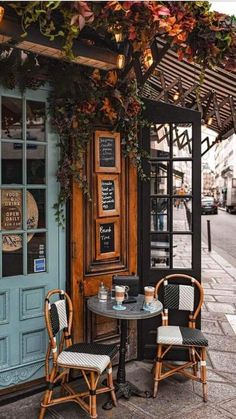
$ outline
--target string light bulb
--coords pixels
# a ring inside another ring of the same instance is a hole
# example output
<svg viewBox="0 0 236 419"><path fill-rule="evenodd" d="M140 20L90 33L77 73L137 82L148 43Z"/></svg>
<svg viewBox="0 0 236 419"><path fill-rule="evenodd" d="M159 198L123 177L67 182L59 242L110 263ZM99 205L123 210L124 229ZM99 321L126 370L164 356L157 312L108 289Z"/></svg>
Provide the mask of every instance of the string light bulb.
<svg viewBox="0 0 236 419"><path fill-rule="evenodd" d="M212 125L213 119L212 117L209 117L207 121L207 125Z"/></svg>
<svg viewBox="0 0 236 419"><path fill-rule="evenodd" d="M0 24L2 22L4 15L5 10L4 7L0 6Z"/></svg>
<svg viewBox="0 0 236 419"><path fill-rule="evenodd" d="M123 41L123 35L121 26L120 26L116 28L114 34L116 42L117 43L119 43Z"/></svg>
<svg viewBox="0 0 236 419"><path fill-rule="evenodd" d="M144 64L146 68L148 68L152 65L154 60L153 59L152 53L150 48L148 48L144 51L143 60Z"/></svg>
<svg viewBox="0 0 236 419"><path fill-rule="evenodd" d="M119 54L117 58L117 68L119 69L123 69L125 65L125 56L123 54Z"/></svg>
<svg viewBox="0 0 236 419"><path fill-rule="evenodd" d="M180 95L179 96L179 92L175 92L173 96L173 100L176 101L178 100Z"/></svg>

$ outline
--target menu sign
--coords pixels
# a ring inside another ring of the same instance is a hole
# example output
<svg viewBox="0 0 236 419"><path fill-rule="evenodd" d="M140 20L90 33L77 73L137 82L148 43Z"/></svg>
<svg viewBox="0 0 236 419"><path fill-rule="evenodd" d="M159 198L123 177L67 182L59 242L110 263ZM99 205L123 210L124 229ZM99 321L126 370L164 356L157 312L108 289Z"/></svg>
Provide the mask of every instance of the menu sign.
<svg viewBox="0 0 236 419"><path fill-rule="evenodd" d="M116 163L115 154L115 139L113 138L100 137L99 140L99 161L100 167L115 167L115 161Z"/></svg>
<svg viewBox="0 0 236 419"><path fill-rule="evenodd" d="M16 190L2 190L1 197L1 230L15 230L22 229L22 191Z"/></svg>
<svg viewBox="0 0 236 419"><path fill-rule="evenodd" d="M95 131L95 171L103 173L120 173L121 158L120 153L120 133L115 133L107 131Z"/></svg>
<svg viewBox="0 0 236 419"><path fill-rule="evenodd" d="M101 181L102 203L102 209L105 211L110 210L114 210L115 208L115 184L114 180L103 180Z"/></svg>
<svg viewBox="0 0 236 419"><path fill-rule="evenodd" d="M103 253L109 253L114 252L115 248L114 235L114 223L108 223L104 224L101 224L100 227L100 252Z"/></svg>

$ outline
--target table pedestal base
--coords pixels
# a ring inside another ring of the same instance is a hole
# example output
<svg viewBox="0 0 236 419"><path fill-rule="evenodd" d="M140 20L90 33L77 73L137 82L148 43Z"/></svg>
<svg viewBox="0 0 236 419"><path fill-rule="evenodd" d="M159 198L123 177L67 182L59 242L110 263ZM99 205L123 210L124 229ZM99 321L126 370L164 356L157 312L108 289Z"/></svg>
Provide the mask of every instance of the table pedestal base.
<svg viewBox="0 0 236 419"><path fill-rule="evenodd" d="M117 400L123 397L127 400L129 400L132 395L144 398L148 398L153 397L151 393L147 391L142 391L139 389L133 384L128 381L124 382L126 383L115 383L115 388L116 396ZM109 400L103 405L103 409L108 410L112 409L114 405L113 404L112 400Z"/></svg>

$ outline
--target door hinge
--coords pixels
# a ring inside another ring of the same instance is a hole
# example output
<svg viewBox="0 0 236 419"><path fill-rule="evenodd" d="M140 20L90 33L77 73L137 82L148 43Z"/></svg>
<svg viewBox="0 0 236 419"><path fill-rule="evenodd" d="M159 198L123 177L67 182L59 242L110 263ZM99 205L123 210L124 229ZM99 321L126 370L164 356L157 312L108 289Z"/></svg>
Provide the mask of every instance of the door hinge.
<svg viewBox="0 0 236 419"><path fill-rule="evenodd" d="M82 296L84 291L84 286L83 281L80 281L79 284L79 292Z"/></svg>
<svg viewBox="0 0 236 419"><path fill-rule="evenodd" d="M75 259L76 257L76 243L77 242L73 241L71 243L71 249L72 259Z"/></svg>

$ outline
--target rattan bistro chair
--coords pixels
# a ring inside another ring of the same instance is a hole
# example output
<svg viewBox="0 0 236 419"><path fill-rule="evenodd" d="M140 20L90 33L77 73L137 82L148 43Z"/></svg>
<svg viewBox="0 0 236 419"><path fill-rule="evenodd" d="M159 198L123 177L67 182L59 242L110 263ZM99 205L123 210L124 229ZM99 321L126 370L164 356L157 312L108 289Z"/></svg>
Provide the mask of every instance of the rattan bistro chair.
<svg viewBox="0 0 236 419"><path fill-rule="evenodd" d="M39 419L43 419L45 414L46 408L61 403L74 401L78 404L93 418L97 418L96 395L101 393L110 392L114 405L116 405L116 398L113 385L111 360L117 351L117 346L112 344L111 345L91 343L93 344L84 343L72 344L71 333L73 310L71 301L67 293L59 289L48 292L45 301L45 315L46 325L49 336L49 343L47 352L45 365L47 388L44 395L39 416ZM80 370L87 385L89 391L79 392L75 392L69 384L69 373L71 369ZM62 397L53 398L53 392L54 386L60 383L65 395ZM107 386L97 388L99 377L107 369ZM50 359L52 354L52 362Z"/></svg>
<svg viewBox="0 0 236 419"><path fill-rule="evenodd" d="M206 348L208 344L207 340L199 329L195 329L195 323L203 302L203 289L197 280L187 275L181 274L172 274L164 278L156 285L155 292L156 298L162 291L163 301L162 326L157 328L157 351L154 369L154 386L153 397L157 397L158 385L160 381L174 374L179 373L190 379L201 382L203 387L203 400L207 401L206 361ZM174 364L164 360L169 350L174 347L184 347L188 349L189 353L189 360L180 365ZM177 326L169 325L168 318L168 314L169 310L182 310L189 311L188 323L188 327ZM194 308L194 302L197 289L198 289L199 301L196 308ZM162 372L162 367L166 367L167 371ZM200 373L198 370L198 364L200 361ZM180 284L184 281L184 285Z"/></svg>

